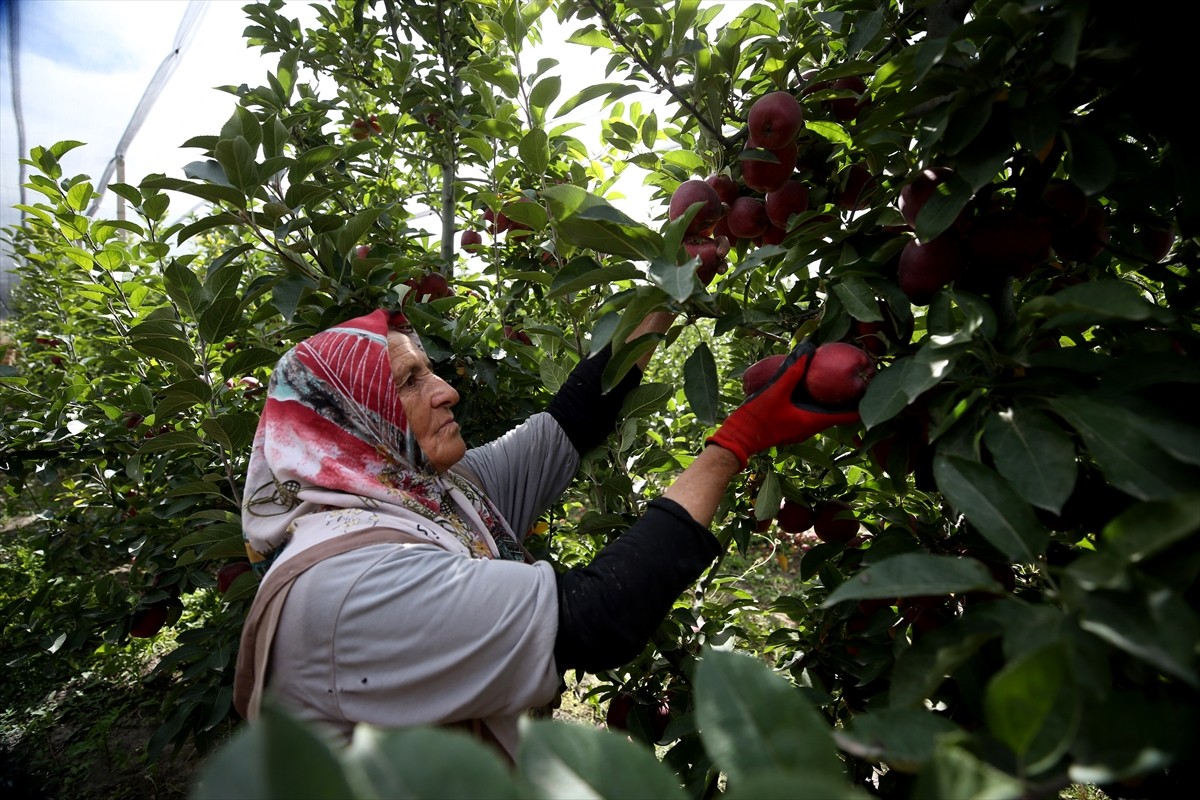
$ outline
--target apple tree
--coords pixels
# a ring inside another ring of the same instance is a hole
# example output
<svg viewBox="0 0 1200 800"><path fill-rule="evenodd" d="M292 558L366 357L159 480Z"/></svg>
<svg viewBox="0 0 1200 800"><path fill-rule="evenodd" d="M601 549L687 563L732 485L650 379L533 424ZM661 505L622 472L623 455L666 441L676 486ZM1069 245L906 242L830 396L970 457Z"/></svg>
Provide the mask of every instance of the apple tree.
<svg viewBox="0 0 1200 800"><path fill-rule="evenodd" d="M743 395L742 371L803 341L852 343L872 356L877 372L859 406L862 422L759 456L726 496L714 528L731 553L771 540L798 560L794 584L779 597L744 597L719 560L629 667L602 675L592 700L626 705L626 734L662 748L658 766L609 735L536 733L508 796L551 795L536 766L550 753L600 790L620 793L621 765L690 794L854 796L1052 796L1069 783L1100 783L1113 792L1177 793L1181 769L1197 751L1200 430L1197 426L1197 148L1166 94L1177 33L1150 38L1108 5L1072 0L1029 6L1006 2L659 4L589 0L454 3L341 0L321 7L319 28L304 32L273 3L248 5L248 42L280 57L264 85L227 87L238 105L222 131L187 141L200 154L179 179L156 175L120 190L142 219L124 226L78 219L91 188L58 169L69 144L33 152L43 195L21 240L26 296L97 304L87 323L26 312L22 333L46 362L4 373L21 431L4 455L24 467L19 492L45 492L62 519L103 532L102 549L152 554L193 595L209 589L215 562L236 557L237 476L257 396L217 381L263 380L278 352L309 333L380 304L404 305L441 372L461 390L464 431L481 441L541 406L580 356L613 342L612 383L657 339L625 340L645 313L666 308L679 316L612 442L585 457L579 480L533 531L541 555L569 567L621 532ZM163 740L195 734L219 718L244 594L201 612L159 669L175 681ZM113 576L79 608L91 634L123 642L132 579ZM353 784L371 764L441 739L430 732L311 762ZM113 479L152 491L158 510L136 537L110 500ZM651 205L641 216L619 209L615 185L633 169L644 175ZM571 63L522 60L554 23L574 49ZM185 224L161 225L168 197L181 193L209 201L209 210ZM134 445L120 428L126 408L171 429ZM44 639L65 629L41 600L16 605ZM303 738L284 720L247 735L266 748ZM88 391L94 375L115 361L122 403ZM600 106L600 143L584 140L572 112ZM583 64L597 74L592 84L564 98L563 74ZM700 181L718 194L717 213L685 196ZM96 459L64 473L63 441ZM765 636L744 624L747 609L774 615ZM66 500L83 486L92 500L84 510ZM31 412L42 405L63 411L49 424ZM752 669L722 650L743 650L760 663ZM440 775L432 758L410 768Z"/></svg>

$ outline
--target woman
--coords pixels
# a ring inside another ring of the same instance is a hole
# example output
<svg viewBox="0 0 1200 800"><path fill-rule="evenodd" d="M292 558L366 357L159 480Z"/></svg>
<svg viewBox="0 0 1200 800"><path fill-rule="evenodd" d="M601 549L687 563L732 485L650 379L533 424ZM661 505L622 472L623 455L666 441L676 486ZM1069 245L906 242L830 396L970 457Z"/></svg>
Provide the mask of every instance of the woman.
<svg viewBox="0 0 1200 800"><path fill-rule="evenodd" d="M468 451L452 413L458 393L433 372L417 338L401 315L380 310L315 335L284 355L274 371L249 466L242 526L253 559L268 567L244 629L235 686L235 705L243 716L254 719L265 692L293 713L346 741L360 721L382 727L463 725L494 741L510 756L515 752L519 716L554 699L565 669L603 670L625 664L639 653L678 595L699 577L720 551L709 527L725 488L754 452L801 439L858 415L798 405L791 399L813 348L798 346L773 380L730 416L696 459L630 529L603 549L589 565L558 574L545 562L532 563L521 544L522 533L570 483L581 456L613 431L623 398L639 381L650 353L607 395L599 387L609 350L580 362L546 409L494 442ZM654 313L630 337L667 329L672 317Z"/></svg>

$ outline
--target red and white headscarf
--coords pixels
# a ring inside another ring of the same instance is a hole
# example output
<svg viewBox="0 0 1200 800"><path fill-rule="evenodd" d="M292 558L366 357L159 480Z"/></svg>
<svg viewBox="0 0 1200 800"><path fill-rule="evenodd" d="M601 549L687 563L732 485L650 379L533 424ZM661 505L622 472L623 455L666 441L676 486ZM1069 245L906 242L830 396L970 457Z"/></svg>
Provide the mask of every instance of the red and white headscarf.
<svg viewBox="0 0 1200 800"><path fill-rule="evenodd" d="M303 548L322 540L379 527L398 529L441 547L473 557L522 559L525 554L495 506L466 480L450 472L434 473L411 433L393 380L387 346L388 330L412 332L402 314L379 310L314 335L284 354L270 378L266 404L254 438L243 501L242 526L250 559L260 570L270 565L291 541Z"/></svg>

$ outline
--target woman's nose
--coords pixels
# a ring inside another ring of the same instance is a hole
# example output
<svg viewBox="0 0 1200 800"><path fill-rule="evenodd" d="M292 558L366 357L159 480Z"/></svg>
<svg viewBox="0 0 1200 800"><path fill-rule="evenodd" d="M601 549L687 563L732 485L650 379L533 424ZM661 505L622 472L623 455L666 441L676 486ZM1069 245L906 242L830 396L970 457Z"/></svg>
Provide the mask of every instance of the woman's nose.
<svg viewBox="0 0 1200 800"><path fill-rule="evenodd" d="M444 406L449 407L456 405L460 398L459 393L446 381L435 374L430 376L434 382L431 391L431 397L432 405L436 407Z"/></svg>

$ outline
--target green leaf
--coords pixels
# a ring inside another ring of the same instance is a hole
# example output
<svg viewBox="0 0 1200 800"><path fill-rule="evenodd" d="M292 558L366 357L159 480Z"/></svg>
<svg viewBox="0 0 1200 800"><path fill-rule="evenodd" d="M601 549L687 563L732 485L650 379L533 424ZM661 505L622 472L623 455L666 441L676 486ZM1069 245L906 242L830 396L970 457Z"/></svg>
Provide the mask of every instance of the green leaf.
<svg viewBox="0 0 1200 800"><path fill-rule="evenodd" d="M534 128L523 136L518 146L518 152L525 165L535 174L542 174L546 169L550 155L547 133L542 128Z"/></svg>
<svg viewBox="0 0 1200 800"><path fill-rule="evenodd" d="M218 343L242 326L241 303L237 297L218 297L202 313L199 320L199 332L202 339L209 343Z"/></svg>
<svg viewBox="0 0 1200 800"><path fill-rule="evenodd" d="M302 797L312 800L344 800L363 796L353 790L337 758L321 736L299 721L268 705L255 725L244 726L207 761L190 796L194 800L228 800L235 797L247 800L286 800Z"/></svg>
<svg viewBox="0 0 1200 800"><path fill-rule="evenodd" d="M989 682L985 690L983 700L985 718L990 732L1011 749L1023 763L1036 773L1036 766L1055 760L1069 747L1079 723L1082 711L1081 697L1070 673L1070 665L1065 642L1058 642L1010 660Z"/></svg>
<svg viewBox="0 0 1200 800"><path fill-rule="evenodd" d="M1119 489L1141 500L1167 500L1200 484L1200 473L1195 468L1179 463L1144 433L1141 415L1125 407L1116 398L1079 395L1066 395L1049 400L1052 409L1078 432L1107 479Z"/></svg>
<svg viewBox="0 0 1200 800"><path fill-rule="evenodd" d="M833 285L832 290L846 309L854 319L868 322L873 321L879 321L883 319L875 294L867 283L862 279L856 276L847 276Z"/></svg>
<svg viewBox="0 0 1200 800"><path fill-rule="evenodd" d="M806 130L834 144L849 147L853 145L853 139L842 125L835 122L816 120L806 120L804 126Z"/></svg>
<svg viewBox="0 0 1200 800"><path fill-rule="evenodd" d="M1200 529L1200 492L1192 491L1166 500L1136 504L1109 522L1102 532L1103 539L1118 553L1135 563L1154 555L1189 537Z"/></svg>
<svg viewBox="0 0 1200 800"><path fill-rule="evenodd" d="M185 178L204 181L208 183L233 188L221 165L215 160L193 161L183 167ZM187 183L176 179L166 179L168 180L143 181L141 185L148 188L171 189L182 190ZM175 185L165 185L168 181Z"/></svg>
<svg viewBox="0 0 1200 800"><path fill-rule="evenodd" d="M147 454L175 450L193 450L204 445L198 436L190 431L172 431L143 441L139 448L139 454Z"/></svg>
<svg viewBox="0 0 1200 800"><path fill-rule="evenodd" d="M602 252L649 261L662 251L661 239L656 233L625 215L602 198L571 184L560 184L546 188L544 195L559 233L569 244Z"/></svg>
<svg viewBox="0 0 1200 800"><path fill-rule="evenodd" d="M531 91L529 97L531 108L544 112L558 96L562 87L562 81L560 77L554 76L549 76L537 82Z"/></svg>
<svg viewBox="0 0 1200 800"><path fill-rule="evenodd" d="M955 172L937 185L934 192L919 211L915 223L915 232L920 242L929 242L950 228L961 215L963 210L974 195L973 189L959 173Z"/></svg>
<svg viewBox="0 0 1200 800"><path fill-rule="evenodd" d="M76 184L69 189L66 196L66 203L68 207L77 212L83 212L87 207L94 193L92 183L85 181Z"/></svg>
<svg viewBox="0 0 1200 800"><path fill-rule="evenodd" d="M1018 406L990 414L984 423L984 441L992 455L997 470L1028 503L1058 514L1072 491L1076 480L1077 469L1074 445L1066 433L1047 416L1036 410Z"/></svg>
<svg viewBox="0 0 1200 800"><path fill-rule="evenodd" d="M686 359L684 366L685 383L684 388L688 402L697 418L703 425L712 425L716 423L719 400L719 384L714 356L706 343L701 342Z"/></svg>
<svg viewBox="0 0 1200 800"><path fill-rule="evenodd" d="M176 338L162 337L139 337L132 340L133 347L143 354L167 363L174 363L190 375L195 375L195 354L190 345Z"/></svg>
<svg viewBox="0 0 1200 800"><path fill-rule="evenodd" d="M220 140L232 140L241 136L248 144L251 160L261 143L262 131L261 125L253 113L243 106L236 106L232 116L226 121L220 132ZM218 140L218 150L221 144Z"/></svg>
<svg viewBox="0 0 1200 800"><path fill-rule="evenodd" d="M790 772L836 782L845 780L842 763L837 757L828 724L796 688L759 659L743 654L706 648L696 669L695 686L696 717L705 749L719 768L728 775L730 787L734 789L758 775L780 772Z"/></svg>
<svg viewBox="0 0 1200 800"><path fill-rule="evenodd" d="M589 101L602 97L607 97L610 101L641 90L635 83L621 83L605 83L588 86L577 94L566 101L559 107L554 116L560 117ZM575 41L575 37L571 36L567 41Z"/></svg>
<svg viewBox="0 0 1200 800"><path fill-rule="evenodd" d="M1094 280L1071 286L1053 294L1039 297L1022 308L1020 316L1025 319L1035 316L1048 317L1044 327L1053 328L1078 325L1084 327L1110 321L1131 321L1138 322L1150 320L1165 322L1170 321L1170 314L1147 300L1136 287L1126 281L1116 280Z"/></svg>
<svg viewBox="0 0 1200 800"><path fill-rule="evenodd" d="M940 743L927 767L918 775L913 794L914 800L961 800L968 798L975 800L1018 800L1027 796L1023 782L982 761L965 748L957 745L951 738Z"/></svg>
<svg viewBox="0 0 1200 800"><path fill-rule="evenodd" d="M248 375L258 368L273 365L279 360L280 354L271 348L253 347L239 350L223 362L221 366L221 376L226 379Z"/></svg>
<svg viewBox="0 0 1200 800"><path fill-rule="evenodd" d="M636 278L644 277L641 270L627 261L609 266L600 266L593 258L585 257L571 259L555 276L550 285L550 293L546 294L547 299L572 294L582 290Z"/></svg>
<svg viewBox="0 0 1200 800"><path fill-rule="evenodd" d="M822 775L782 771L749 776L744 780L720 795L727 800L869 800L871 795L845 781Z"/></svg>
<svg viewBox="0 0 1200 800"><path fill-rule="evenodd" d="M294 185L300 184L308 175L332 162L341 155L342 150L332 145L322 145L305 151L297 155L295 164L289 171L289 182Z"/></svg>
<svg viewBox="0 0 1200 800"><path fill-rule="evenodd" d="M868 567L841 584L826 598L821 607L826 608L848 600L881 599L927 595L944 595L978 591L1003 593L1003 587L996 582L982 562L970 558L919 553L904 553L880 561Z"/></svg>
<svg viewBox="0 0 1200 800"><path fill-rule="evenodd" d="M164 271L164 288L172 300L187 315L194 319L198 319L211 299L195 274L178 260L173 260Z"/></svg>
<svg viewBox="0 0 1200 800"><path fill-rule="evenodd" d="M1063 130L1066 147L1067 170L1072 180L1088 195L1096 195L1105 190L1112 182L1116 175L1116 161L1111 150L1101 137L1082 124Z"/></svg>
<svg viewBox="0 0 1200 800"><path fill-rule="evenodd" d="M887 708L855 715L844 729L834 731L834 738L841 749L855 756L873 761L881 761L904 772L912 772L932 758L939 737L962 730L951 721L924 709L904 708Z"/></svg>
<svg viewBox="0 0 1200 800"><path fill-rule="evenodd" d="M358 725L351 744L344 752L343 758L347 771L358 776L372 789L371 796L381 798L412 798L412 800L450 798L489 800L515 800L518 794L512 773L493 749L464 731L427 728L387 731L368 725Z"/></svg>
<svg viewBox="0 0 1200 800"><path fill-rule="evenodd" d="M376 204L360 212L341 225L334 234L334 239L338 254L343 257L349 257L356 245L362 242L366 233L378 218L382 214L389 210L390 206L386 204Z"/></svg>
<svg viewBox="0 0 1200 800"><path fill-rule="evenodd" d="M234 453L240 453L248 448L252 440L258 421L258 415L252 412L233 412L211 417L207 417L201 421L201 428L210 437L221 443L227 452Z"/></svg>
<svg viewBox="0 0 1200 800"><path fill-rule="evenodd" d="M1030 507L1002 477L982 463L957 456L939 453L934 459L934 474L938 488L952 505L966 516L988 541L1014 562L1030 563L1044 554L1049 538L1048 534L1038 522Z"/></svg>
<svg viewBox="0 0 1200 800"><path fill-rule="evenodd" d="M1181 595L1166 588L1160 588L1147 592L1133 592L1096 591L1088 594L1080 622L1081 627L1112 645L1150 664L1165 673L1179 678L1195 689L1200 687L1196 665L1197 651L1200 646L1200 620Z"/></svg>
<svg viewBox="0 0 1200 800"><path fill-rule="evenodd" d="M259 186L259 174L252 146L244 137L239 136L231 140L223 139L219 141L215 153L216 158L230 183L247 195L252 195Z"/></svg>
<svg viewBox="0 0 1200 800"><path fill-rule="evenodd" d="M521 742L516 759L522 786L521 796L541 800L555 800L568 797L617 798L647 797L682 800L685 796L673 772L660 762L650 750L608 730L555 721L529 721L523 726Z"/></svg>
<svg viewBox="0 0 1200 800"><path fill-rule="evenodd" d="M626 396L622 406L622 418L632 418L650 415L662 409L666 402L674 393L674 388L670 384L646 382L636 387Z"/></svg>
<svg viewBox="0 0 1200 800"><path fill-rule="evenodd" d="M198 234L217 227L237 225L241 222L236 215L228 212L220 212L200 219L182 228L176 236L176 243L181 245L189 239Z"/></svg>
<svg viewBox="0 0 1200 800"><path fill-rule="evenodd" d="M155 401L155 416L160 421L168 419L180 410L188 409L198 405L206 405L212 397L212 387L207 383L198 379L188 379L167 386L157 394Z"/></svg>
<svg viewBox="0 0 1200 800"><path fill-rule="evenodd" d="M696 270L700 262L698 258L693 258L681 265L676 264L673 260L655 258L650 261L646 276L657 286L673 299L681 303L687 300L697 290L698 282L695 277Z"/></svg>

